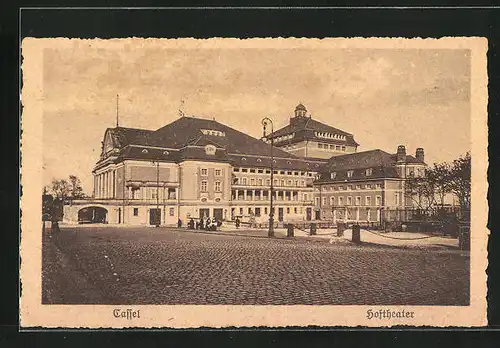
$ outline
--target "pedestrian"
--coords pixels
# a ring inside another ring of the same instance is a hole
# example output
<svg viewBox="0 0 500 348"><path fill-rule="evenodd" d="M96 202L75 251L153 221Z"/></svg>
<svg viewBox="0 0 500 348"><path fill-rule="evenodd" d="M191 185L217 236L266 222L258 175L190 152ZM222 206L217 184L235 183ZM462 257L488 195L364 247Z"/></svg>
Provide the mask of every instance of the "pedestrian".
<svg viewBox="0 0 500 348"><path fill-rule="evenodd" d="M194 229L195 222L194 222L193 218L191 218L188 225L189 229Z"/></svg>
<svg viewBox="0 0 500 348"><path fill-rule="evenodd" d="M211 221L209 217L207 217L205 225L205 228L208 232L210 229Z"/></svg>
<svg viewBox="0 0 500 348"><path fill-rule="evenodd" d="M181 228L182 226L182 221L179 217L178 222L177 226L178 224L178 228Z"/></svg>
<svg viewBox="0 0 500 348"><path fill-rule="evenodd" d="M199 222L199 229L202 230L204 229L204 222L202 217Z"/></svg>
<svg viewBox="0 0 500 348"><path fill-rule="evenodd" d="M240 226L240 221L238 217L237 216L235 222L236 228L239 228Z"/></svg>

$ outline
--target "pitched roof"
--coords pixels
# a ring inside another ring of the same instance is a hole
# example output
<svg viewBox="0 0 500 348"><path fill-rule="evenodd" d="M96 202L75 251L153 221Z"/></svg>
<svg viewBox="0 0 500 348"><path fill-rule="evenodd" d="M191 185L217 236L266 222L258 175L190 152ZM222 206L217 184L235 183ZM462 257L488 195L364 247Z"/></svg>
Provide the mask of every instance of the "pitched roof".
<svg viewBox="0 0 500 348"><path fill-rule="evenodd" d="M362 179L391 178L395 178L399 177L396 168L396 154L391 154L379 149L366 151L336 156L329 159L327 163L320 168L321 178L317 180L318 183L329 182L337 182L358 180ZM411 155L406 155L406 163L416 163L425 165L425 163L419 161ZM371 174L366 175L366 169L371 169ZM335 173L335 178L331 178L330 173ZM347 171L352 171L352 175L348 176Z"/></svg>
<svg viewBox="0 0 500 348"><path fill-rule="evenodd" d="M316 139L325 142L330 142L338 144L345 144L353 146L357 146L359 145L354 139L353 135L349 133L334 127L328 125L311 118L312 117L302 117L292 117L289 124L268 135L268 138L275 138L293 133L296 133L298 139ZM346 141L342 141L334 139L326 139L315 136L315 132L327 133L343 135L346 137Z"/></svg>
<svg viewBox="0 0 500 348"><path fill-rule="evenodd" d="M227 153L234 154L242 154L268 156L270 152L270 145L261 140L257 139L237 130L213 120L190 117L181 117L175 121L157 130L150 135L149 139L154 146L179 148L189 144L202 144L207 141L218 144L222 147L226 149ZM276 157L296 158L298 157L287 152L275 147L273 150ZM202 129L224 132L224 136L203 134Z"/></svg>
<svg viewBox="0 0 500 348"><path fill-rule="evenodd" d="M387 167L394 164L393 155L379 149L372 150L336 156L329 159L323 169L327 171L333 171L346 169L352 170L354 169L380 167L381 166Z"/></svg>

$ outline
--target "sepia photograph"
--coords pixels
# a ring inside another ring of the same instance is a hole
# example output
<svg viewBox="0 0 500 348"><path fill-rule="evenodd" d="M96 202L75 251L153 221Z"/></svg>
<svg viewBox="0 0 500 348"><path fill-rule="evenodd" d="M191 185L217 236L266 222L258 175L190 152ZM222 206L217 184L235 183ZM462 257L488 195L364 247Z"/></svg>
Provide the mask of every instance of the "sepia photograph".
<svg viewBox="0 0 500 348"><path fill-rule="evenodd" d="M89 40L61 39L25 39L23 43L23 166L29 171L24 177L23 217L30 216L21 248L23 293L20 301L54 313L81 305L94 312L91 327L122 326L170 326L281 325L273 316L291 314L289 323L327 325L446 325L452 323L485 324L486 208L486 40L468 38L434 40L406 39L176 39L132 39ZM362 308L354 319L341 319L341 312ZM65 326L63 316L55 314L51 325ZM171 314L152 314L151 307L160 312L167 305ZM172 314L173 307L183 311L184 320ZM438 318L442 309L446 319Z"/></svg>

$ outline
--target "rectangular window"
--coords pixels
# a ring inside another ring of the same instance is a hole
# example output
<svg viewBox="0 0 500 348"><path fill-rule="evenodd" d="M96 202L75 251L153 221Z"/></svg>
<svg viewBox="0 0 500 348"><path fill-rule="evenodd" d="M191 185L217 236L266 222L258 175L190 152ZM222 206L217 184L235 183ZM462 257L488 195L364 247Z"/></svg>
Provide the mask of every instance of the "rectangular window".
<svg viewBox="0 0 500 348"><path fill-rule="evenodd" d="M347 204L348 206L352 205L352 197L348 196L350 197L347 197Z"/></svg>
<svg viewBox="0 0 500 348"><path fill-rule="evenodd" d="M221 169L216 169L215 172L216 177L217 176L221 176L222 174L222 173Z"/></svg>
<svg viewBox="0 0 500 348"><path fill-rule="evenodd" d="M250 169L250 173L255 173L255 169Z"/></svg>
<svg viewBox="0 0 500 348"><path fill-rule="evenodd" d="M216 192L221 192L221 182L219 181L215 181L214 188Z"/></svg>
<svg viewBox="0 0 500 348"><path fill-rule="evenodd" d="M234 173L235 172L239 172L241 170L238 168L233 168Z"/></svg>
<svg viewBox="0 0 500 348"><path fill-rule="evenodd" d="M356 190L360 190L361 189L361 185L356 185Z"/></svg>
<svg viewBox="0 0 500 348"><path fill-rule="evenodd" d="M369 168L365 170L365 175L367 176L371 176L372 174L372 168Z"/></svg>
<svg viewBox="0 0 500 348"><path fill-rule="evenodd" d="M283 180L281 180L280 184L282 185L280 186L285 186L285 181Z"/></svg>
<svg viewBox="0 0 500 348"><path fill-rule="evenodd" d="M251 215L253 214L252 209L253 208L248 208L248 214Z"/></svg>
<svg viewBox="0 0 500 348"><path fill-rule="evenodd" d="M323 144L319 143L318 144L318 148L323 148Z"/></svg>
<svg viewBox="0 0 500 348"><path fill-rule="evenodd" d="M269 170L265 170L266 175L267 174L270 174L272 172Z"/></svg>
<svg viewBox="0 0 500 348"><path fill-rule="evenodd" d="M315 197L315 205L318 206L320 205L320 198L319 197Z"/></svg>
<svg viewBox="0 0 500 348"><path fill-rule="evenodd" d="M323 205L327 205L327 197L323 197Z"/></svg>
<svg viewBox="0 0 500 348"><path fill-rule="evenodd" d="M244 172L248 172L249 171L245 168L241 168L243 169L240 171Z"/></svg>
<svg viewBox="0 0 500 348"><path fill-rule="evenodd" d="M271 180L270 179L266 179L266 185L269 186L270 186Z"/></svg>
<svg viewBox="0 0 500 348"><path fill-rule="evenodd" d="M370 196L366 196L365 199L365 205L370 206L371 206L371 198Z"/></svg>
<svg viewBox="0 0 500 348"><path fill-rule="evenodd" d="M339 197L338 200L338 205L341 206L343 205L343 197Z"/></svg>
<svg viewBox="0 0 500 348"><path fill-rule="evenodd" d="M335 197L333 196L331 197L330 198L330 205L334 206L335 204Z"/></svg>
<svg viewBox="0 0 500 348"><path fill-rule="evenodd" d="M202 181L201 184L201 190L202 192L206 192L207 190L207 181Z"/></svg>
<svg viewBox="0 0 500 348"><path fill-rule="evenodd" d="M349 170L347 173L347 177L351 178L353 175L353 170Z"/></svg>
<svg viewBox="0 0 500 348"><path fill-rule="evenodd" d="M139 212L139 209L137 208L133 208L133 216L138 216Z"/></svg>
<svg viewBox="0 0 500 348"><path fill-rule="evenodd" d="M255 184L255 180L256 179L252 178L250 180L250 185L254 186Z"/></svg>
<svg viewBox="0 0 500 348"><path fill-rule="evenodd" d="M174 208L169 208L169 216L174 216L175 212Z"/></svg>
<svg viewBox="0 0 500 348"><path fill-rule="evenodd" d="M359 197L356 197L355 201L355 205L357 206L361 205L361 197L357 196Z"/></svg>
<svg viewBox="0 0 500 348"><path fill-rule="evenodd" d="M290 209L288 206L286 211L288 215L289 213L290 215Z"/></svg>
<svg viewBox="0 0 500 348"><path fill-rule="evenodd" d="M242 185L246 185L247 183L247 178L242 178Z"/></svg>
<svg viewBox="0 0 500 348"><path fill-rule="evenodd" d="M395 198L395 205L398 206L399 206L400 202L399 204L399 193L396 193L394 194Z"/></svg>
<svg viewBox="0 0 500 348"><path fill-rule="evenodd" d="M381 202L381 196L376 196L376 204L377 206L381 206L382 205Z"/></svg>
<svg viewBox="0 0 500 348"><path fill-rule="evenodd" d="M201 171L201 175L203 176L207 176L208 174L208 169L204 168L202 168Z"/></svg>
<svg viewBox="0 0 500 348"><path fill-rule="evenodd" d="M262 179L258 179L258 186L262 186L263 182L263 180Z"/></svg>
<svg viewBox="0 0 500 348"><path fill-rule="evenodd" d="M243 215L243 208L239 208L240 215Z"/></svg>
<svg viewBox="0 0 500 348"><path fill-rule="evenodd" d="M336 145L335 148L335 150L340 151L341 149L342 148L338 145Z"/></svg>
<svg viewBox="0 0 500 348"><path fill-rule="evenodd" d="M297 207L294 207L294 214L297 214L298 210L297 212Z"/></svg>
<svg viewBox="0 0 500 348"><path fill-rule="evenodd" d="M268 214L268 209L266 206L264 209L264 213L267 214Z"/></svg>
<svg viewBox="0 0 500 348"><path fill-rule="evenodd" d="M342 145L341 150L345 152L346 151L346 147L344 145L343 147Z"/></svg>

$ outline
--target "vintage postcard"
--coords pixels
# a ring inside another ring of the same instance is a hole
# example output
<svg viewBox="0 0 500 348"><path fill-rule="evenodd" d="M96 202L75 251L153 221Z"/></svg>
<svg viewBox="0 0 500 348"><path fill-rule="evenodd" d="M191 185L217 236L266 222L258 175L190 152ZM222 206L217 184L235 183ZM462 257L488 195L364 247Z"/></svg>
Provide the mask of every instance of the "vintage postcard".
<svg viewBox="0 0 500 348"><path fill-rule="evenodd" d="M487 216L487 39L470 37L431 39L372 38L160 39L111 39L25 38L22 43L22 166L21 277L20 318L22 328L155 328L333 326L389 327L394 326L486 326Z"/></svg>

